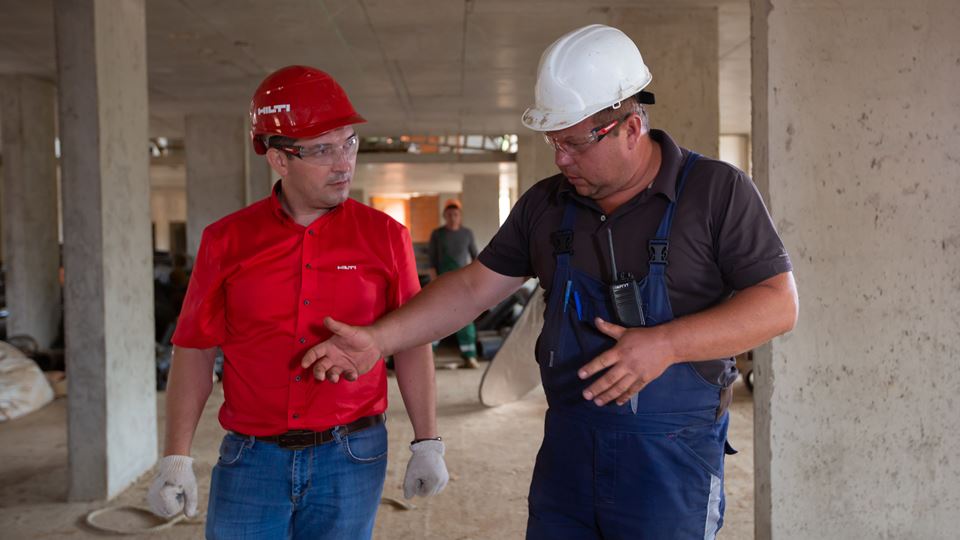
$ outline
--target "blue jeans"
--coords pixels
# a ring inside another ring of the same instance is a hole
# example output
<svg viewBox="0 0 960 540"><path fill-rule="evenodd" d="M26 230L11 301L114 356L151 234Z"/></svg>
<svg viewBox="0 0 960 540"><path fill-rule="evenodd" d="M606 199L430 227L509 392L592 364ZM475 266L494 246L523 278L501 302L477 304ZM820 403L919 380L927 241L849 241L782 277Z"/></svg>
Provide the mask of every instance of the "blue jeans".
<svg viewBox="0 0 960 540"><path fill-rule="evenodd" d="M335 433L335 441L299 450L282 449L275 444L229 433L224 437L212 475L206 529L207 539L315 539L342 540L367 539L371 537L384 482L387 463L387 437L385 425L381 424L346 436Z"/></svg>

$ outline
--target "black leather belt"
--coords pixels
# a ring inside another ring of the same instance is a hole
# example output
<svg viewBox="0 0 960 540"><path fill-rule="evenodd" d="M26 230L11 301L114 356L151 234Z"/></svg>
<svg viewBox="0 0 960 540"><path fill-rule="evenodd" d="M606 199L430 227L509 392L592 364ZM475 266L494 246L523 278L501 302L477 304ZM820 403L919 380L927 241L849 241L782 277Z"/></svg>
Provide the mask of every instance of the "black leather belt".
<svg viewBox="0 0 960 540"><path fill-rule="evenodd" d="M341 436L353 433L385 423L385 414L380 414L361 418L348 424L339 426L323 431L299 430L292 430L281 434L269 436L252 436L257 441L267 442L276 444L281 448L296 450L323 444L334 440L334 431L338 431ZM242 437L250 437L244 434L233 432Z"/></svg>

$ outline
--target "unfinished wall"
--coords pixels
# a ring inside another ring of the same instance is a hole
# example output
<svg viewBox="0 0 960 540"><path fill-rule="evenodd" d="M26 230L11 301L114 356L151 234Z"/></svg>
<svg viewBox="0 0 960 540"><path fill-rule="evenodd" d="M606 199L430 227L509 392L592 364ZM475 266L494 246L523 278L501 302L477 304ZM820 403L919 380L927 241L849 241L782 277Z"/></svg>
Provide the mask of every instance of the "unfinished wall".
<svg viewBox="0 0 960 540"><path fill-rule="evenodd" d="M555 150L548 145L539 132L535 132L525 129L524 133L520 134L518 142L517 162L518 192L521 195L536 183L545 178L556 175L560 172L555 163Z"/></svg>
<svg viewBox="0 0 960 540"><path fill-rule="evenodd" d="M714 157L718 155L719 128L718 13L715 7L684 7L610 9L609 24L620 29L635 41L654 78L647 89L655 93L657 104L647 106L652 127L666 130L680 145Z"/></svg>
<svg viewBox="0 0 960 540"><path fill-rule="evenodd" d="M5 283L5 302L10 315L6 325L7 336L26 334L33 337L41 347L50 347L58 335L62 312L59 277L60 251L58 236L58 201L54 147L55 129L55 88L50 82L24 76L0 77L0 137L3 141L4 159L2 220L3 230L2 258Z"/></svg>
<svg viewBox="0 0 960 540"><path fill-rule="evenodd" d="M773 343L771 359L757 361L757 539L894 538L956 539L960 489L960 421L956 420L960 385L960 114L960 6L953 0L895 1L754 1L754 165L759 185L768 185L772 214L793 258L801 299L801 319L794 333Z"/></svg>
<svg viewBox="0 0 960 540"><path fill-rule="evenodd" d="M187 190L187 245L188 255L195 256L199 247L203 229L210 224L247 205L249 159L246 146L250 145L243 116L205 115L187 115L185 122L185 147ZM258 155L260 162L253 162L251 178L255 178L259 188L268 181L262 170L264 158Z"/></svg>
<svg viewBox="0 0 960 540"><path fill-rule="evenodd" d="M66 358L69 387L69 496L71 500L99 500L114 496L155 464L157 453L154 329L151 263L145 9L144 1L66 0L55 3L60 130L62 145Z"/></svg>
<svg viewBox="0 0 960 540"><path fill-rule="evenodd" d="M460 199L463 205L463 225L473 231L478 252L484 248L499 228L499 175L493 174L465 174L463 181L463 189Z"/></svg>

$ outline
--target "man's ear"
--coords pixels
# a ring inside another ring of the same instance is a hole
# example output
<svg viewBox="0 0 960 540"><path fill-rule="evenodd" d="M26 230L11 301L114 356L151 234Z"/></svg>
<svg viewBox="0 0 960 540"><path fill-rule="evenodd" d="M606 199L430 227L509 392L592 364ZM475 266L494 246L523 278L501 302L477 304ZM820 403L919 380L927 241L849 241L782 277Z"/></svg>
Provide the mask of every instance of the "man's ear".
<svg viewBox="0 0 960 540"><path fill-rule="evenodd" d="M623 131L624 135L627 139L628 149L632 150L637 146L644 132L643 120L640 114L633 114L622 123L621 128Z"/></svg>
<svg viewBox="0 0 960 540"><path fill-rule="evenodd" d="M266 153L265 156L271 168L276 174L282 178L287 176L289 171L289 159L285 153L275 148L269 148Z"/></svg>

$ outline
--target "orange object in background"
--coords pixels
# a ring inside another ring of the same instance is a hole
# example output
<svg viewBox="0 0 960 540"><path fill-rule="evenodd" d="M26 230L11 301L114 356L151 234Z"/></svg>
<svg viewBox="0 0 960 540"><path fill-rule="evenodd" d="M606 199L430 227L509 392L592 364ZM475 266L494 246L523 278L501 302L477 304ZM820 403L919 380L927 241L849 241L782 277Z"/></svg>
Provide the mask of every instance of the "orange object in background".
<svg viewBox="0 0 960 540"><path fill-rule="evenodd" d="M440 226L438 212L439 196L433 195L427 195L425 196L412 197L409 201L409 215L410 221L407 225L414 243L425 243L429 242L431 232L436 228Z"/></svg>
<svg viewBox="0 0 960 540"><path fill-rule="evenodd" d="M400 223L409 228L409 221L410 207L409 200L405 198L395 197L371 196L369 205L372 207L385 213Z"/></svg>

